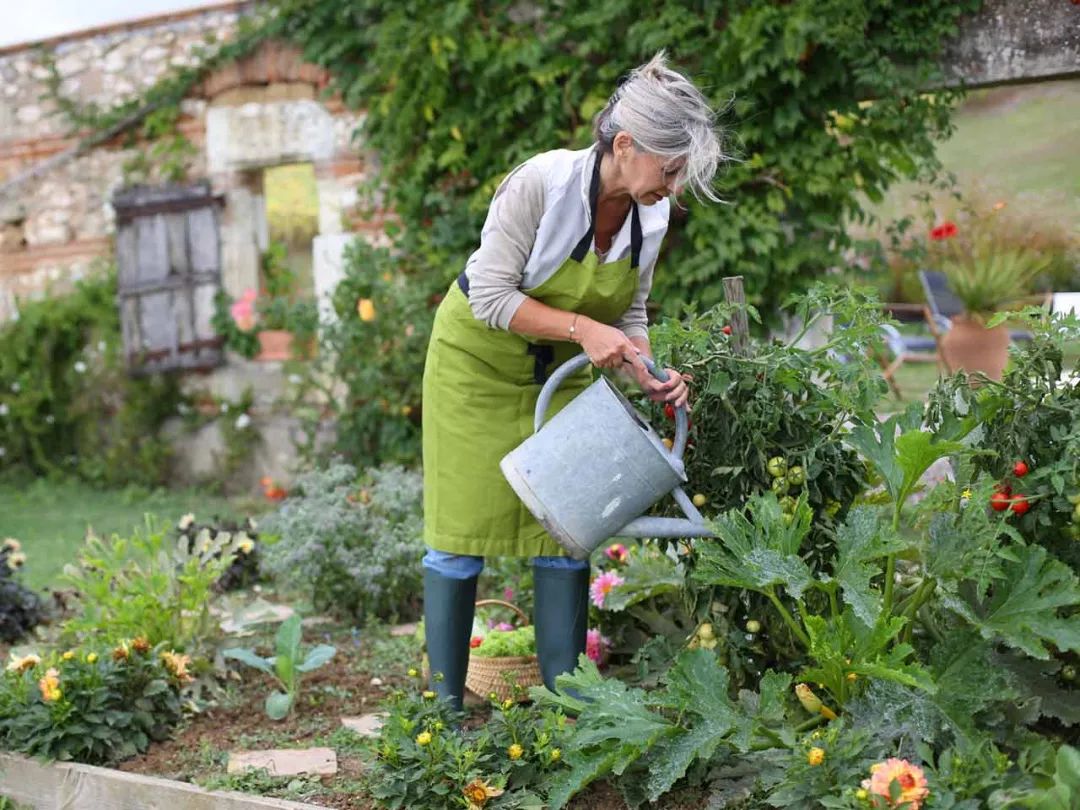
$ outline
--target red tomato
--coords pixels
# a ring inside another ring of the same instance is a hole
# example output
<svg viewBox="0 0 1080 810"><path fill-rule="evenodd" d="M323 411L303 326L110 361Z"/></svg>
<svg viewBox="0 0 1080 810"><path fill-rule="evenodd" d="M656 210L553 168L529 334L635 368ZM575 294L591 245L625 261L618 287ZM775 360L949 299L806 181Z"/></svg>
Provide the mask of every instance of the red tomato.
<svg viewBox="0 0 1080 810"><path fill-rule="evenodd" d="M732 334L732 329L730 325L726 325L722 327L722 332L726 335L728 335Z"/></svg>
<svg viewBox="0 0 1080 810"><path fill-rule="evenodd" d="M1026 476L1029 471L1029 466L1024 461L1020 460L1015 463L1013 470L1014 475L1019 478Z"/></svg>
<svg viewBox="0 0 1080 810"><path fill-rule="evenodd" d="M1018 515L1023 515L1029 510L1030 505L1023 495L1013 497L1010 507L1011 511Z"/></svg>
<svg viewBox="0 0 1080 810"><path fill-rule="evenodd" d="M673 421L675 418L675 411L674 406L670 403L665 403L664 408L664 414L668 419Z"/></svg>
<svg viewBox="0 0 1080 810"><path fill-rule="evenodd" d="M990 505L993 510L997 512L1005 511L1010 505L1010 498L1008 494L1002 491L994 492L990 499Z"/></svg>

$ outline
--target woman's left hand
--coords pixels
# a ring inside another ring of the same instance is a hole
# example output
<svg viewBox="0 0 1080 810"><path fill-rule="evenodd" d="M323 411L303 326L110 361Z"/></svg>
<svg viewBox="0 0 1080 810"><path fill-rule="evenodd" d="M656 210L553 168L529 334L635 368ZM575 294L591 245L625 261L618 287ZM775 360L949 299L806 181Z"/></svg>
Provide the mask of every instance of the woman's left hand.
<svg viewBox="0 0 1080 810"><path fill-rule="evenodd" d="M655 402L668 402L677 408L687 404L689 397L689 389L688 384L693 378L688 374L682 374L674 369L666 368L668 378L666 382L661 382L650 373L639 375L637 381L642 390L648 395L649 399Z"/></svg>

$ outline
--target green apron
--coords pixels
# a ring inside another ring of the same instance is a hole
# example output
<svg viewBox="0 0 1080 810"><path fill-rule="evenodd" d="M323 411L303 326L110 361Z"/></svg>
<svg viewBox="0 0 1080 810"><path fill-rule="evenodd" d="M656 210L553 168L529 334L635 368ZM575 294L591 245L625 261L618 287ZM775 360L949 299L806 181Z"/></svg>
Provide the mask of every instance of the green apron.
<svg viewBox="0 0 1080 810"><path fill-rule="evenodd" d="M437 310L426 360L423 382L424 537L426 545L442 552L482 556L560 556L566 553L531 515L503 477L498 462L533 432L534 412L541 385L555 368L582 350L575 342L531 340L517 334L491 327L474 316L467 298L468 282L464 272L451 287ZM544 283L524 293L546 305L612 324L628 310L638 286L638 260L642 239L637 205L632 205L631 256L604 265L591 250L599 184L600 159L596 160L590 190L591 218L589 228L567 260ZM547 417L551 417L592 381L591 368L586 368L566 381L554 395Z"/></svg>

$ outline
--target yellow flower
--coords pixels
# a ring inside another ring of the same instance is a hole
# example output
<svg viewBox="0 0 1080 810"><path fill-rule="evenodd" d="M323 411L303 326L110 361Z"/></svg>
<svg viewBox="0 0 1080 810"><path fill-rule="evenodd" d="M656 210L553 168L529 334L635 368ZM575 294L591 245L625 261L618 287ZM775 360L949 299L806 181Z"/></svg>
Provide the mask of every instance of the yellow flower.
<svg viewBox="0 0 1080 810"><path fill-rule="evenodd" d="M432 738L432 734L426 731L420 733L415 739L417 745L421 746L425 746L431 743Z"/></svg>
<svg viewBox="0 0 1080 810"><path fill-rule="evenodd" d="M246 537L238 542L237 547L241 553L246 555L251 553L254 548L254 541L247 537Z"/></svg>
<svg viewBox="0 0 1080 810"><path fill-rule="evenodd" d="M514 700L507 698L502 703L502 708L505 710L511 709L514 704Z"/></svg>
<svg viewBox="0 0 1080 810"><path fill-rule="evenodd" d="M61 657L63 661L68 661L72 660L75 656L75 650L68 650L63 653Z"/></svg>
<svg viewBox="0 0 1080 810"><path fill-rule="evenodd" d="M167 671L177 679L181 683L187 683L194 680L193 676L188 672L187 667L190 662L190 656L176 653L175 651L163 651L161 654L161 659Z"/></svg>
<svg viewBox="0 0 1080 810"><path fill-rule="evenodd" d="M86 657L86 662L90 664L94 664L98 658L98 654L91 652Z"/></svg>
<svg viewBox="0 0 1080 810"><path fill-rule="evenodd" d="M469 803L469 810L475 810L484 806L490 798L498 797L504 793L504 789L492 787L487 781L476 778L463 789L463 793L466 799Z"/></svg>
<svg viewBox="0 0 1080 810"><path fill-rule="evenodd" d="M20 674L32 668L41 662L40 657L34 654L29 654L20 658L13 655L11 660L6 667L7 671L15 672Z"/></svg>
<svg viewBox="0 0 1080 810"><path fill-rule="evenodd" d="M837 715L832 710L825 706L807 684L797 684L795 687L796 694L802 706L809 712L813 714L819 714L830 720L836 719Z"/></svg>
<svg viewBox="0 0 1080 810"><path fill-rule="evenodd" d="M375 308L372 299L362 298L358 300L357 309L360 319L365 322L370 322L375 320L376 316Z"/></svg>
<svg viewBox="0 0 1080 810"><path fill-rule="evenodd" d="M26 562L26 555L22 552L16 551L7 556L7 564L10 569L15 570L21 567Z"/></svg>
<svg viewBox="0 0 1080 810"><path fill-rule="evenodd" d="M867 800L869 797L869 792L863 788L859 788L855 794L856 798L863 801Z"/></svg>
<svg viewBox="0 0 1080 810"><path fill-rule="evenodd" d="M39 681L39 688L42 695L42 699L46 702L54 702L58 700L62 697L62 693L59 687L60 681L58 671L54 668L49 668L46 673Z"/></svg>
<svg viewBox="0 0 1080 810"><path fill-rule="evenodd" d="M848 674L847 672L846 678L848 681L853 682L858 679L857 678L857 674L853 672L849 672Z"/></svg>
<svg viewBox="0 0 1080 810"><path fill-rule="evenodd" d="M426 700L430 700L436 698L437 694L436 691L426 690L422 693L422 697Z"/></svg>
<svg viewBox="0 0 1080 810"><path fill-rule="evenodd" d="M416 667L412 667L408 669L407 673L409 677L419 677L419 672Z"/></svg>
<svg viewBox="0 0 1080 810"><path fill-rule="evenodd" d="M3 539L2 548L7 550L16 552L21 550L21 543L13 537Z"/></svg>
<svg viewBox="0 0 1080 810"><path fill-rule="evenodd" d="M552 762L558 762L561 758L561 748L553 748L550 753L550 758Z"/></svg>
<svg viewBox="0 0 1080 810"><path fill-rule="evenodd" d="M961 494L961 498L969 500L973 497L973 491L969 488L965 488Z"/></svg>
<svg viewBox="0 0 1080 810"><path fill-rule="evenodd" d="M819 766L825 761L825 752L822 748L816 747L812 747L807 754L807 761L810 766Z"/></svg>
<svg viewBox="0 0 1080 810"><path fill-rule="evenodd" d="M511 760L517 760L521 758L524 752L524 750L521 745L514 743L508 748L508 755Z"/></svg>

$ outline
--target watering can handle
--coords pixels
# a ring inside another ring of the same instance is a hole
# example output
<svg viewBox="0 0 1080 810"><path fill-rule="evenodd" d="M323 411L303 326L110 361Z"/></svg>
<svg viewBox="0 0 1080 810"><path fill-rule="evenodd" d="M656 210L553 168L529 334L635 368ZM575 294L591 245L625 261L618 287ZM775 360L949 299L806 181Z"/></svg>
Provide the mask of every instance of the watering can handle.
<svg viewBox="0 0 1080 810"><path fill-rule="evenodd" d="M582 352L559 366L542 387L537 402L534 420L534 431L538 432L544 423L544 419L554 393L567 378L589 364L589 357ZM688 435L688 419L685 405L674 410L676 431L671 452L675 458L681 460L685 448ZM652 375L663 383L669 376L666 370L659 368L645 354L639 357Z"/></svg>

